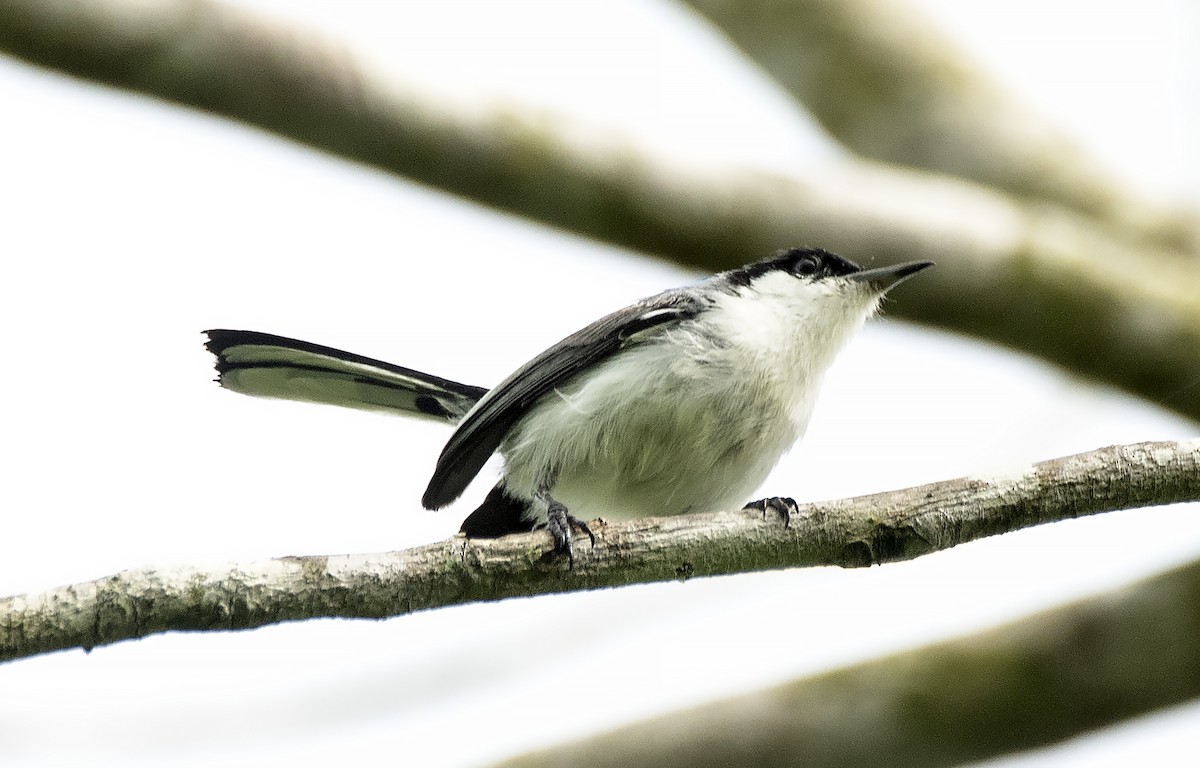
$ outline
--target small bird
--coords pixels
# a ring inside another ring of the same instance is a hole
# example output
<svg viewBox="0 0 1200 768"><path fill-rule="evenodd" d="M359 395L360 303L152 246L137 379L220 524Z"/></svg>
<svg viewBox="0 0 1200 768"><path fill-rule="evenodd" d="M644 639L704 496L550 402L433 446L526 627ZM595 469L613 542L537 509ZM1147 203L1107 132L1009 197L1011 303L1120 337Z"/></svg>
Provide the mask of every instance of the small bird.
<svg viewBox="0 0 1200 768"><path fill-rule="evenodd" d="M460 528L468 537L488 538L545 526L553 538L553 552L574 561L573 530L596 539L585 521L600 516L617 519L731 509L743 504L807 427L823 375L846 342L877 309L886 291L932 264L924 261L864 270L851 261L819 248L792 248L685 287L664 291L595 321L530 360L492 389L467 385L329 347L261 332L219 329L206 331L221 387L246 394L403 413L458 425L441 453L422 500L426 508L439 510L457 499L495 451L504 457L503 477ZM745 506L786 513L796 505L789 498L771 497Z"/></svg>

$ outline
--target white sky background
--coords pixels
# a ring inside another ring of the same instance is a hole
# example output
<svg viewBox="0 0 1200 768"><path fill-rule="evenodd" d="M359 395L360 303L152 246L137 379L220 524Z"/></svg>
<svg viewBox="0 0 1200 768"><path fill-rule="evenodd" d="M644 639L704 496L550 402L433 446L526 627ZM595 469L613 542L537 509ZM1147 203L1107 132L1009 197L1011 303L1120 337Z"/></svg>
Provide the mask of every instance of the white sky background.
<svg viewBox="0 0 1200 768"><path fill-rule="evenodd" d="M0 254L0 331L5 371L0 594L21 593L133 568L398 548L450 536L487 483L446 513L420 511L419 497L448 429L385 417L234 396L215 387L199 330L240 326L303 337L477 384L492 384L525 359L600 314L693 276L603 245L548 230L204 116L0 61ZM173 635L0 665L0 765L253 765L388 758L421 765L471 765L641 717L1012 617L1200 555L1200 526L1194 506L1116 514L1009 535L903 564L858 571L812 569L457 608L383 622L311 622L232 634ZM838 152L701 24L665 4L645 2L276 3L254 5L290 9L312 23L361 40L367 54L422 85L473 103L486 96L552 108L690 161L811 169ZM831 375L808 436L763 490L817 500L967 474L1000 473L1023 463L1119 442L1195 436L1195 426L1111 392L1083 386L1033 362L967 341L878 321L852 345ZM1006 82L1141 189L1194 198L1197 190L1197 13L1184 1L919 2ZM1011 763L1031 766L1128 765L1200 746L1200 707L1191 707ZM881 400L905 406L864 410L854 405Z"/></svg>

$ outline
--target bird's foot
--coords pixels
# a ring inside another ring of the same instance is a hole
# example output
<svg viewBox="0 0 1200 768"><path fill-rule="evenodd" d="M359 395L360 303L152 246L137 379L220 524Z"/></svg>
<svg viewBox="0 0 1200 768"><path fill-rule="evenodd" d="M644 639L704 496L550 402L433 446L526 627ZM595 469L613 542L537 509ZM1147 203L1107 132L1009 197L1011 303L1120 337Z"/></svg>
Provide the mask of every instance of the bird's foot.
<svg viewBox="0 0 1200 768"><path fill-rule="evenodd" d="M559 502L551 500L547 512L547 527L553 539L554 545L552 553L558 556L565 554L568 559L569 568L573 570L574 556L572 541L572 532L576 531L586 534L589 538L592 547L595 546L596 537L586 522L569 514L565 506Z"/></svg>
<svg viewBox="0 0 1200 768"><path fill-rule="evenodd" d="M792 515L798 513L798 506L794 499L787 497L769 497L749 503L743 509L761 512L765 521L768 510L773 511L783 519L785 528L790 527Z"/></svg>

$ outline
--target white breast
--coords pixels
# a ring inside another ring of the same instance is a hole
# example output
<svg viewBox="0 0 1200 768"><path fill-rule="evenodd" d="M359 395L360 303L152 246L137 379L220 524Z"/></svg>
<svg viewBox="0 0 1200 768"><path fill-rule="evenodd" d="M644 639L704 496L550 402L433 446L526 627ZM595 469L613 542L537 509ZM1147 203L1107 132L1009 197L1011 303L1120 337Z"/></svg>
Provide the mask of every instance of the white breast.
<svg viewBox="0 0 1200 768"><path fill-rule="evenodd" d="M500 449L506 460L505 484L511 494L528 498L541 477L556 476L550 492L576 516L614 519L736 508L745 503L807 426L822 376L844 342L859 327L876 304L850 307L830 283L801 281L785 273L768 273L738 294L719 294L712 309L693 321L669 329L655 339L620 352L580 380L546 397L514 428Z"/></svg>

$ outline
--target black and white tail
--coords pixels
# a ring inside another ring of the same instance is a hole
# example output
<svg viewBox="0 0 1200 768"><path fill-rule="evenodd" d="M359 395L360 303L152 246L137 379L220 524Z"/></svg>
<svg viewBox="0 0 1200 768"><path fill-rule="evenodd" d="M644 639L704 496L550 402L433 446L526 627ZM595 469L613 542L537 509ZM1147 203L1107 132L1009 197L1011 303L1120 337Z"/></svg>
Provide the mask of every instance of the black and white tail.
<svg viewBox="0 0 1200 768"><path fill-rule="evenodd" d="M295 339L254 331L215 329L205 332L209 340L205 346L217 359L218 383L224 388L247 395L329 404L365 410L390 412L442 421L456 424L488 390L463 384L348 352Z"/></svg>

